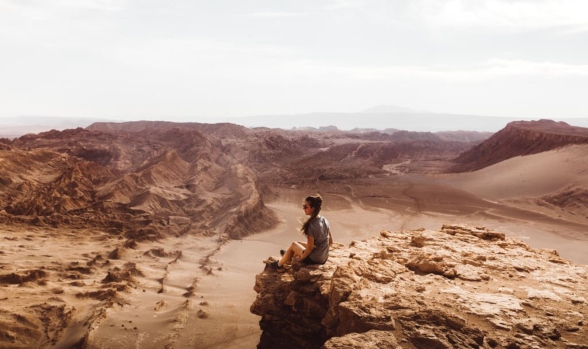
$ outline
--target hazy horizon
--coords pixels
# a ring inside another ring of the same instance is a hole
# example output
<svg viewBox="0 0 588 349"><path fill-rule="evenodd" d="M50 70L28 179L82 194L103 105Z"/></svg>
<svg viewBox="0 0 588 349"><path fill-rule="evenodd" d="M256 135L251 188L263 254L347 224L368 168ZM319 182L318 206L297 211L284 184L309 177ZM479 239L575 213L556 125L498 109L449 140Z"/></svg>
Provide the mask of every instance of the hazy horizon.
<svg viewBox="0 0 588 349"><path fill-rule="evenodd" d="M180 122L209 123L231 123L250 128L262 127L286 130L329 127L334 126L343 131L348 131L356 129L368 129L383 130L392 129L421 132L465 131L490 132L497 132L506 126L509 122L537 120L541 118L521 118L455 114L447 114L413 110L403 107L387 105L381 105L356 113L312 113L292 115L262 115L254 116L215 118L196 118L185 120L176 120L172 118L132 119L122 119L71 117L44 117L28 116L4 118L0 117L0 137L14 138L29 133L37 133L54 129L59 130L81 127L87 127L96 122L112 122L117 123L139 121L157 121ZM555 121L563 121L573 126L588 127L588 118L550 118Z"/></svg>

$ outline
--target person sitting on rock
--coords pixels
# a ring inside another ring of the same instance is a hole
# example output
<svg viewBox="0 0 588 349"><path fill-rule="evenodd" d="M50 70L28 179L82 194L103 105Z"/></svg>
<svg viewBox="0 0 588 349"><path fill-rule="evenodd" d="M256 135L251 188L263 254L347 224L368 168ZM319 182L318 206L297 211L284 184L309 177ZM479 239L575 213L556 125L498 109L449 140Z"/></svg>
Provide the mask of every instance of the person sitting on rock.
<svg viewBox="0 0 588 349"><path fill-rule="evenodd" d="M322 202L322 197L318 194L314 196L308 196L302 206L306 215L310 216L301 229L307 240L306 242L293 242L286 251L281 250L282 258L278 261L273 262L269 265L273 268L281 268L285 265L300 262L307 264L323 264L328 260L329 248L333 241L330 229L329 223L325 217L319 215L321 210Z"/></svg>

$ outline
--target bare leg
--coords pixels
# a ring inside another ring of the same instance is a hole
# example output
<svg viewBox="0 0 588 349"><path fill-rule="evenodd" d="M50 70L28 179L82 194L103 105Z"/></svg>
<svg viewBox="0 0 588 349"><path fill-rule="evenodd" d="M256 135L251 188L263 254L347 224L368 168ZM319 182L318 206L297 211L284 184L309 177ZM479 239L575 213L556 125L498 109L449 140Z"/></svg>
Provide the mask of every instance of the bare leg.
<svg viewBox="0 0 588 349"><path fill-rule="evenodd" d="M290 264L295 255L301 257L305 248L300 242L293 242L285 253L282 257L280 261L278 262L278 266L283 266L286 264Z"/></svg>

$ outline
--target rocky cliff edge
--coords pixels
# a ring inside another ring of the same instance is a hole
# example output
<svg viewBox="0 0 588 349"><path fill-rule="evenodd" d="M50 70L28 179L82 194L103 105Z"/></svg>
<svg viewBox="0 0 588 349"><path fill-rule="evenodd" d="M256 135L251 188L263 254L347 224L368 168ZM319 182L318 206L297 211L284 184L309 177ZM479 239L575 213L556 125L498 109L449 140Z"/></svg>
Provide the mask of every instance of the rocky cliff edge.
<svg viewBox="0 0 588 349"><path fill-rule="evenodd" d="M526 244L485 228L444 225L440 231L423 230L397 232L381 231L379 237L353 242L347 247L335 243L328 262L321 266L295 266L283 272L267 268L257 276L254 289L259 294L251 307L251 312L262 317L259 324L263 331L258 348L579 348L588 348L588 267L573 264L561 258L555 250L533 249Z"/></svg>

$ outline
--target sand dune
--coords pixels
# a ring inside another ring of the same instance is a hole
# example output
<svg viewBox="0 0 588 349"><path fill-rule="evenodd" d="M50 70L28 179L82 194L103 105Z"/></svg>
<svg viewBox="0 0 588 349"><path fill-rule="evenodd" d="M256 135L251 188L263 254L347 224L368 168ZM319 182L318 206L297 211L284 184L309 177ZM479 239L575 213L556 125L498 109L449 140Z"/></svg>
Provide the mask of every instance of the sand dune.
<svg viewBox="0 0 588 349"><path fill-rule="evenodd" d="M588 188L588 163L585 158L588 153L588 145L573 145L533 155L515 157L474 172L448 176L447 183L463 189L478 196L494 200L500 200L525 197L540 197L554 193L569 186L576 186Z"/></svg>

